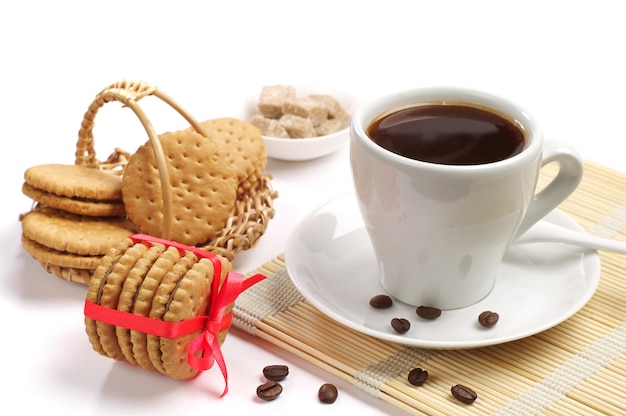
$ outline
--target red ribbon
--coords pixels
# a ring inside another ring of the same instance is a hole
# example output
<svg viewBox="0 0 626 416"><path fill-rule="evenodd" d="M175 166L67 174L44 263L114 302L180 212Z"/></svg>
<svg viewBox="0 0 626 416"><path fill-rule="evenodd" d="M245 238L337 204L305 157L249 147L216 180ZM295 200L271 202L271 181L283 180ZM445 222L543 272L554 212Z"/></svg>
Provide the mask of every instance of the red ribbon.
<svg viewBox="0 0 626 416"><path fill-rule="evenodd" d="M160 243L167 247L174 246L183 256L185 251L191 251L200 258L207 258L212 262L214 269L214 276L210 296L208 314L177 322L169 322L104 307L86 300L84 307L85 316L100 322L166 338L176 338L193 333L198 330L202 330L201 334L192 340L188 347L188 364L199 372L210 369L216 361L226 382L221 398L228 392L228 378L225 360L222 354L217 336L219 332L230 327L232 319L232 311L226 314L226 310L230 304L234 302L238 295L253 285L266 278L264 274L255 274L246 279L240 274L233 272L228 272L220 286L220 278L222 270L222 264L219 258L213 253L193 247L143 234L136 234L129 237L136 243L141 243L150 246L154 243Z"/></svg>

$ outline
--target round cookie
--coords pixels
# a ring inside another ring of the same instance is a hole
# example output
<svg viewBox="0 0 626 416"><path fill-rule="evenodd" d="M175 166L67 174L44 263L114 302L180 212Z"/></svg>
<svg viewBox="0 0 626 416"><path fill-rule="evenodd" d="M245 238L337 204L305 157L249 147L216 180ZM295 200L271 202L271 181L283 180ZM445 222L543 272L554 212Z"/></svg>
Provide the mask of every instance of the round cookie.
<svg viewBox="0 0 626 416"><path fill-rule="evenodd" d="M89 283L86 300L98 304L102 284L106 277L111 273L113 265L116 264L129 247L135 243L129 238L125 238L111 248L103 258L95 270ZM94 350L105 356L108 355L103 348L97 330L97 325L96 321L89 317L85 317L85 322L86 332Z"/></svg>
<svg viewBox="0 0 626 416"><path fill-rule="evenodd" d="M158 287L154 296L151 308L148 316L151 318L162 320L166 307L171 295L175 290L178 283L183 276L196 264L197 258L195 254L191 252L186 252L164 277ZM154 335L148 334L146 339L147 341L147 349L148 355L155 369L161 373L166 374L161 357L161 350L160 337Z"/></svg>
<svg viewBox="0 0 626 416"><path fill-rule="evenodd" d="M111 265L105 273L102 279L97 295L97 304L110 309L116 309L120 298L124 281L137 262L141 259L148 248L142 244L136 244L129 247L118 260ZM116 333L116 326L97 321L96 324L96 330L103 350L108 357L121 361L125 360L125 356L120 347Z"/></svg>
<svg viewBox="0 0 626 416"><path fill-rule="evenodd" d="M136 295L139 287L144 278L150 271L154 264L165 250L165 245L156 243L151 245L139 260L135 264L129 272L123 282L122 287L117 306L117 310L125 312L131 312L133 307ZM116 335L120 349L128 362L134 365L138 365L133 353L133 346L131 341L130 330L116 325L115 329Z"/></svg>
<svg viewBox="0 0 626 416"><path fill-rule="evenodd" d="M122 179L122 194L128 218L141 232L193 246L208 240L224 228L236 202L237 182L234 172L218 144L191 130L171 132L159 136L160 141L167 164L171 185L172 212L168 218L171 222L170 235L163 235L163 224L164 210L159 171L151 142L145 143L130 157Z"/></svg>
<svg viewBox="0 0 626 416"><path fill-rule="evenodd" d="M94 270L98 265L101 260L102 256L96 255L92 256L86 255L79 255L72 253L55 250L41 244L29 238L23 234L21 240L23 248L47 270L51 266L56 266L62 268L70 268L86 270Z"/></svg>
<svg viewBox="0 0 626 416"><path fill-rule="evenodd" d="M88 285L94 270L90 269L85 269L68 267L64 267L56 265L48 264L40 264L46 271L55 275L63 279L71 282L83 284Z"/></svg>
<svg viewBox="0 0 626 416"><path fill-rule="evenodd" d="M47 164L30 167L24 173L24 183L22 189L23 193L37 202L44 205L81 215L98 216L118 216L124 214L124 206L122 201L121 178L117 175L109 172L77 165Z"/></svg>
<svg viewBox="0 0 626 416"><path fill-rule="evenodd" d="M166 249L163 244L138 242L133 238L126 238L110 249L98 266L89 285L86 300L107 308L169 322L179 322L207 314L212 290L213 278L223 282L228 272L232 271L232 266L226 258L217 257L221 265L221 275L214 276L214 262L205 258L199 259L196 253L172 246ZM144 333L118 326L108 324L85 317L86 331L94 350L107 357L128 362L148 370L156 370L170 377L183 380L194 377L199 372L188 364L187 353L191 341L201 333L201 329L187 335L172 339ZM222 344L229 329L222 329L218 335L218 342Z"/></svg>
<svg viewBox="0 0 626 416"><path fill-rule="evenodd" d="M35 188L24 182L22 189L23 194L29 197L40 204L70 212L78 215L97 216L119 216L125 213L124 205L122 201L110 201L98 202L67 198L41 191L40 189Z"/></svg>
<svg viewBox="0 0 626 416"><path fill-rule="evenodd" d="M267 156L261 132L255 125L239 119L231 118L220 118L205 121L200 124L209 139L216 141L223 148L229 163L233 168L237 177L238 185L238 192L243 192L249 188L251 184L256 182L261 174L264 170L267 162Z"/></svg>
<svg viewBox="0 0 626 416"><path fill-rule="evenodd" d="M181 257L177 248L173 247L169 247L157 260L141 282L136 291L131 311L130 312L139 316L149 316L154 296L161 282L165 276ZM148 354L147 347L147 334L139 331L130 330L130 340L132 344L133 355L138 365L147 370L156 370Z"/></svg>
<svg viewBox="0 0 626 416"><path fill-rule="evenodd" d="M133 233L131 224L125 219L121 217L93 217L81 216L42 206L24 215L21 220L23 234L28 238L44 246L57 251L70 253L82 256L103 256L107 250L119 241Z"/></svg>
<svg viewBox="0 0 626 416"><path fill-rule="evenodd" d="M170 322L177 322L206 314L210 298L213 279L218 279L222 280L231 269L229 264L222 263L222 273L218 276L214 275L213 263L208 259L203 258L183 276L176 288L172 293L166 305L162 320ZM161 350L161 359L165 373L172 378L185 380L194 377L199 371L188 365L187 356L189 343L200 334L200 330L176 339L160 338Z"/></svg>

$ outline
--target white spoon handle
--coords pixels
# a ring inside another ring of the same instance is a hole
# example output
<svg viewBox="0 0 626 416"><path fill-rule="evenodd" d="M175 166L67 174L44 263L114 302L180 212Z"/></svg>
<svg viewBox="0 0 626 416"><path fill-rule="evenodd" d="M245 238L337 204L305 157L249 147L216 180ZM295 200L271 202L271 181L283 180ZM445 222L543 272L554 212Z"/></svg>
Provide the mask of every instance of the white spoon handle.
<svg viewBox="0 0 626 416"><path fill-rule="evenodd" d="M533 227L512 242L513 245L525 244L541 242L555 242L573 245L591 249L612 251L619 253L626 254L626 242L623 242L591 236L585 233L572 230L566 228L555 224L545 222L539 227Z"/></svg>

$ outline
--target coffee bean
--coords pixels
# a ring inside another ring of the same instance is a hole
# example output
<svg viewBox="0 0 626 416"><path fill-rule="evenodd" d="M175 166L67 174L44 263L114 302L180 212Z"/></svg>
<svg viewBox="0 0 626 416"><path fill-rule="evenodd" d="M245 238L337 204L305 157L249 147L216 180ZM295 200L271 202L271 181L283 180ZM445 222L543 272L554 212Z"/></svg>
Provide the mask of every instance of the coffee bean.
<svg viewBox="0 0 626 416"><path fill-rule="evenodd" d="M394 330L399 333L406 333L410 328L410 323L407 319L401 318L393 318L391 321L391 325Z"/></svg>
<svg viewBox="0 0 626 416"><path fill-rule="evenodd" d="M285 379L289 373L289 368L285 365L270 365L263 368L263 374L267 380L276 381L280 381Z"/></svg>
<svg viewBox="0 0 626 416"><path fill-rule="evenodd" d="M330 404L335 402L338 396L338 390L334 385L329 383L324 383L319 389L318 393L318 397L320 402Z"/></svg>
<svg viewBox="0 0 626 416"><path fill-rule="evenodd" d="M415 386L421 386L428 378L428 371L426 371L420 368L414 368L414 369L410 371L408 375L408 379L409 383Z"/></svg>
<svg viewBox="0 0 626 416"><path fill-rule="evenodd" d="M258 386L256 392L257 396L263 400L268 401L274 400L281 394L283 389L280 383L273 381L269 381L265 383Z"/></svg>
<svg viewBox="0 0 626 416"><path fill-rule="evenodd" d="M381 294L375 296L370 299L370 305L375 308L380 309L384 309L388 308L392 306L393 302L392 298L387 295Z"/></svg>
<svg viewBox="0 0 626 416"><path fill-rule="evenodd" d="M469 404L473 403L477 399L477 395L471 388L458 384L451 388L451 392L454 397L458 400L464 403Z"/></svg>
<svg viewBox="0 0 626 416"><path fill-rule="evenodd" d="M484 327L490 328L494 326L495 326L499 319L499 317L498 313L490 311L484 311L479 315L478 320L479 324L483 326Z"/></svg>
<svg viewBox="0 0 626 416"><path fill-rule="evenodd" d="M417 307L416 312L418 316L424 319L432 320L438 318L441 314L441 310L437 308L433 307L425 306L421 306Z"/></svg>

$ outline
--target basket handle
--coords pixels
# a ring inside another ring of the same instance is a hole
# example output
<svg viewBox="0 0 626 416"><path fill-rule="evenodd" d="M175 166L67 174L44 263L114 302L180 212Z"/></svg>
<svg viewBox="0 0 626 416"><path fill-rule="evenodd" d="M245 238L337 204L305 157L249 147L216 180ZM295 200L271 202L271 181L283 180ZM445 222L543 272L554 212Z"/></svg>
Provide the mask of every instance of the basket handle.
<svg viewBox="0 0 626 416"><path fill-rule="evenodd" d="M99 109L109 102L117 101L132 109L139 119L147 133L154 152L160 177L163 203L163 211L162 238L170 240L171 230L171 215L172 209L171 184L165 156L160 142L151 122L138 104L138 101L147 96L155 96L163 101L183 116L196 131L204 137L208 137L206 133L198 122L176 102L157 88L142 81L135 81L123 80L110 85L99 93L89 107L83 118L79 132L76 146L75 161L76 165L100 169L101 162L97 160L94 145L93 131L95 117Z"/></svg>

